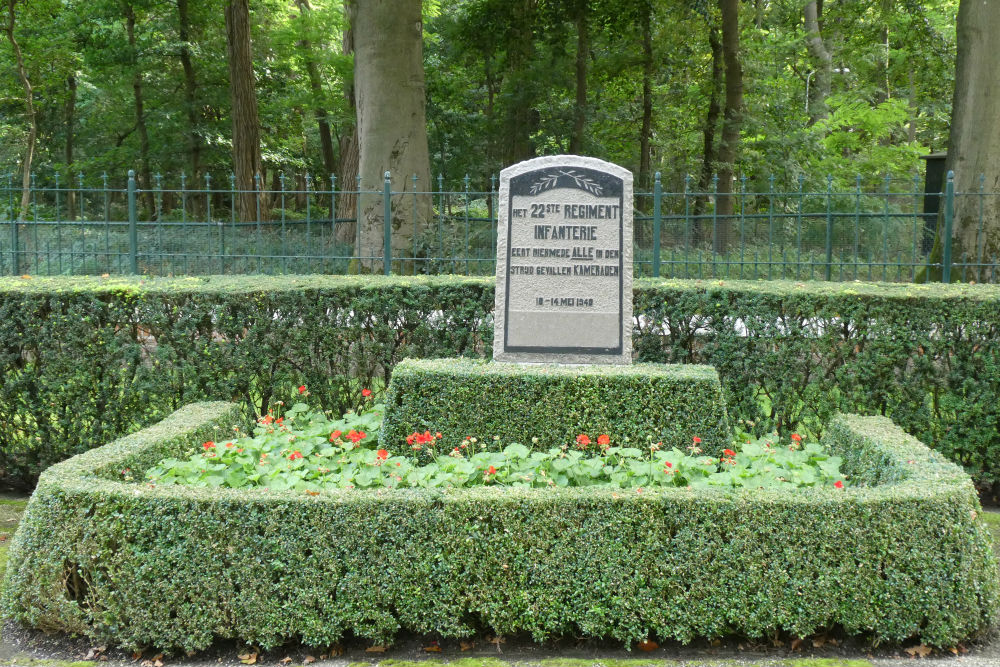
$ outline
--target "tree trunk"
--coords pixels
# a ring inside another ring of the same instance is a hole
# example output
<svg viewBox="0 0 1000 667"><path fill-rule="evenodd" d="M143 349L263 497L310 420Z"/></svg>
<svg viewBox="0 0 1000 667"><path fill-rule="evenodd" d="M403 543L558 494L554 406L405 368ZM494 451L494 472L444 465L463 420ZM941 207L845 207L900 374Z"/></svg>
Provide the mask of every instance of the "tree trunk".
<svg viewBox="0 0 1000 667"><path fill-rule="evenodd" d="M14 35L15 23L15 0L7 0L8 19L5 31L13 50L17 70L24 90L26 114L29 125L29 130L26 142L24 156L21 166L22 172L22 194L20 206L19 220L24 221L27 217L30 201L31 171L37 135L37 118L33 100L33 89L25 65L20 47Z"/></svg>
<svg viewBox="0 0 1000 667"><path fill-rule="evenodd" d="M411 256L414 236L422 232L431 216L431 196L411 194L413 174L417 176L417 190L429 191L431 184L425 109L425 91L422 58L421 0L352 0L350 4L355 47L354 71L359 147L359 170L363 189L382 191L384 172L391 172L393 191L403 193L391 198L391 252L396 257ZM361 254L363 265L370 270L383 269L383 201L381 195L364 195L361 208ZM403 264L403 272L409 272L414 266Z"/></svg>
<svg viewBox="0 0 1000 667"><path fill-rule="evenodd" d="M178 14L178 33L181 44L180 55L184 76L185 105L188 122L188 145L193 187L197 187L201 182L201 154L202 140L199 134L199 117L197 105L198 88L190 46L191 42L189 10L188 0L177 0ZM192 199L192 213L197 216L200 212L202 205L201 198L196 197Z"/></svg>
<svg viewBox="0 0 1000 667"><path fill-rule="evenodd" d="M537 22L537 0L512 0L509 11L515 37L506 46L508 76L506 82L510 98L504 106L503 136L501 142L504 166L535 157L535 147L531 137L540 124L540 115L535 105L537 101L533 87L523 71L535 56L534 43L534 29Z"/></svg>
<svg viewBox="0 0 1000 667"><path fill-rule="evenodd" d="M141 195L146 211L146 218L151 220L155 216L154 201L151 172L149 157L149 140L144 111L144 101L142 87L142 72L140 68L135 36L135 26L136 20L134 8L130 2L126 2L124 6L125 10L127 34L130 51L130 63L133 69L133 78L132 82L136 125L140 140L140 186L143 191Z"/></svg>
<svg viewBox="0 0 1000 667"><path fill-rule="evenodd" d="M236 205L239 219L244 222L257 220L259 202L262 218L266 217L266 210L257 195L255 177L262 177L260 141L260 128L252 58L249 7L249 0L229 0L225 8L228 66L230 78L231 111L233 130L233 166L237 190Z"/></svg>
<svg viewBox="0 0 1000 667"><path fill-rule="evenodd" d="M310 88L314 98L314 111L318 127L325 172L324 177L328 177L335 172L336 167L331 130L326 111L322 102L322 82L318 64L313 53L311 41L307 38L300 41L302 56L310 82ZM308 13L313 10L309 0L294 0L299 9L301 18L308 23L309 18Z"/></svg>
<svg viewBox="0 0 1000 667"><path fill-rule="evenodd" d="M75 76L71 74L67 78L67 84L68 94L65 109L66 138L65 145L65 160L67 167L68 182L67 198L68 220L76 220L76 193L72 188L74 179L73 166L75 110L77 91L77 82Z"/></svg>
<svg viewBox="0 0 1000 667"><path fill-rule="evenodd" d="M589 47L588 22L588 0L578 0L577 5L576 27L577 31L577 47L575 63L576 85L576 97L574 113L574 125L569 146L569 154L579 154L583 151L584 135L587 107L587 58Z"/></svg>
<svg viewBox="0 0 1000 667"><path fill-rule="evenodd" d="M828 116L826 101L831 92L832 70L832 57L824 42L820 29L820 15L816 0L811 0L805 4L804 9L805 27L807 35L807 46L815 67L813 84L810 89L808 104L809 108L810 123L814 123Z"/></svg>
<svg viewBox="0 0 1000 667"><path fill-rule="evenodd" d="M642 91L643 114L640 135L639 186L646 189L652 186L651 171L652 99L653 55L651 25L653 6L650 1L643 9L641 17L642 43L642 64L643 68Z"/></svg>
<svg viewBox="0 0 1000 667"><path fill-rule="evenodd" d="M718 159L718 148L715 138L721 111L720 100L724 87L724 60L719 28L715 25L708 25L708 39L712 56L712 67L710 96L703 133L703 162L698 184L699 191L703 193L709 192L716 163ZM697 217L705 211L708 195L697 197L694 203L694 213ZM694 231L696 242L701 242L701 233L700 224L695 224ZM694 222L700 223L699 219Z"/></svg>
<svg viewBox="0 0 1000 667"><path fill-rule="evenodd" d="M955 196L952 257L954 262L988 263L1000 261L1000 198L995 196L977 197L980 175L985 175L984 191L988 193L1000 192L1000 103L996 90L999 83L994 54L1000 51L1000 3L977 0L961 0L957 22L957 58L951 129L946 168L955 172L955 191L960 194ZM966 271L952 270L952 280L984 280L991 277L985 268L971 267ZM931 262L940 262L943 256L943 204ZM933 270L928 278L940 280L941 270ZM980 234L980 206L982 206L982 230Z"/></svg>
<svg viewBox="0 0 1000 667"><path fill-rule="evenodd" d="M335 240L341 244L355 244L357 232L357 196L355 192L357 185L359 150L356 123L352 123L339 137L338 142L337 187L336 210L332 212L334 219L353 220L353 222L342 222L335 225ZM344 30L342 44L342 54L354 56L353 29L349 23ZM344 84L344 95L347 101L348 108L354 110L355 119L357 114L353 81ZM344 15L349 16L349 7L345 2ZM355 249L355 254L360 254L360 250Z"/></svg>
<svg viewBox="0 0 1000 667"><path fill-rule="evenodd" d="M728 247L733 214L735 209L735 199L732 195L735 173L735 165L739 143L742 116L743 94L742 70L739 60L740 42L738 9L739 4L738 0L718 0L722 18L722 48L725 67L725 104L722 135L718 150L719 168L719 195L716 206L718 214L718 231L714 243L714 251L720 254L725 253Z"/></svg>

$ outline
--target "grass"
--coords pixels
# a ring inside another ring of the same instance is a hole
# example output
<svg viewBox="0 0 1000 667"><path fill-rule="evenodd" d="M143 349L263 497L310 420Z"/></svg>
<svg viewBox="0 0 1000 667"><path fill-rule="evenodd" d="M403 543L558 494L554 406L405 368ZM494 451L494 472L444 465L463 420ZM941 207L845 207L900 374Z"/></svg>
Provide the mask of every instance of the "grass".
<svg viewBox="0 0 1000 667"><path fill-rule="evenodd" d="M0 579L2 579L6 569L9 544L27 504L27 499L19 498L0 498Z"/></svg>

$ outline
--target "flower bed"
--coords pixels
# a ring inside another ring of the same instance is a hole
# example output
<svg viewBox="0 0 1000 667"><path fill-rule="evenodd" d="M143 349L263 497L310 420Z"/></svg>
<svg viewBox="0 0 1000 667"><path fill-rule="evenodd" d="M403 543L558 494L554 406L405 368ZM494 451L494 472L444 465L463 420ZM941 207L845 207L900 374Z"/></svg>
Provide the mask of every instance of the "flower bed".
<svg viewBox="0 0 1000 667"><path fill-rule="evenodd" d="M46 470L11 546L2 604L6 615L33 626L82 633L129 647L198 650L219 638L238 638L267 648L291 639L324 646L350 633L384 643L401 629L456 638L484 629L497 634L527 632L540 639L555 635L585 635L634 642L650 637L688 640L734 633L759 638L781 629L801 636L835 625L878 640L917 638L930 645L948 646L989 629L996 621L999 576L969 477L882 418L837 417L823 443L844 459L844 469L857 486L845 488L742 490L667 488L629 490L603 487L337 490L316 492L184 487L121 481L126 468L139 480L157 461L230 436L237 409L227 404L198 404L186 407L154 426Z"/></svg>

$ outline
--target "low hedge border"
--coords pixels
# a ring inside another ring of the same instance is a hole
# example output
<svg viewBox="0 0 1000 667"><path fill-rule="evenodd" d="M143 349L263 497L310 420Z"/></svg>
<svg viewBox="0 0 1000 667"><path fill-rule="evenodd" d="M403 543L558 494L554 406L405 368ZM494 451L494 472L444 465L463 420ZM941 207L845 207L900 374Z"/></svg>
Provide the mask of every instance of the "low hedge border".
<svg viewBox="0 0 1000 667"><path fill-rule="evenodd" d="M12 544L2 603L5 615L37 627L77 632L125 646L198 651L219 638L236 638L268 648L294 638L310 645L328 645L348 633L383 643L401 629L456 638L487 629L497 634L529 633L537 639L574 634L633 642L650 637L686 640L735 633L758 638L782 630L801 637L836 625L884 642L916 637L929 645L950 646L996 625L999 575L971 482L962 472L882 420L842 417L828 430L827 443L844 453L863 485L842 490L738 491L483 488L446 491L337 491L315 495L247 490L160 487L110 480L117 468L143 465L168 451L183 452L235 414L231 405L201 404L185 408L157 426L51 468L42 477Z"/></svg>
<svg viewBox="0 0 1000 667"><path fill-rule="evenodd" d="M632 447L645 448L648 438L662 442L665 448L690 446L694 435L703 439L702 449L713 453L731 445L732 436L718 374L708 366L648 364L581 366L508 364L475 359L454 358L430 360L405 360L396 365L386 397L384 420L379 443L395 452L406 448L406 435L427 430L446 433L450 439L477 436L480 448L495 449L494 436L498 436L500 448L516 441L532 447L531 437L538 437L541 450L573 443L582 430L596 441L598 434L608 434L615 445L622 445L626 437Z"/></svg>
<svg viewBox="0 0 1000 667"><path fill-rule="evenodd" d="M357 405L361 386L379 390L403 358L490 357L494 287L492 279L455 276L217 276L190 278L74 278L0 278L0 422L17 426L0 431L0 483L31 487L40 471L58 461L159 420L186 403L201 400L239 401L247 415L264 413L275 400L285 400L299 385L308 385L312 405L339 414ZM818 434L836 412L888 415L908 432L965 467L980 482L1000 481L1000 285L944 285L643 279L635 281L633 345L637 362L706 364L719 370L730 419L760 435L778 429L783 435L809 428Z"/></svg>

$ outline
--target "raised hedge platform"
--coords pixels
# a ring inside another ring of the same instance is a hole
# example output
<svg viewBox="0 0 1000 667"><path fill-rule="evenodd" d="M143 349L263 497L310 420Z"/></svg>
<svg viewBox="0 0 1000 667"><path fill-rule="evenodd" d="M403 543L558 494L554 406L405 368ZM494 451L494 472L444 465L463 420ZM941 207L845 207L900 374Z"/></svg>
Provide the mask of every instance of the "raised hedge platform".
<svg viewBox="0 0 1000 667"><path fill-rule="evenodd" d="M325 647L349 633L383 643L402 630L457 638L475 633L588 636L635 642L649 637L687 640L733 634L759 639L780 630L802 637L837 626L879 642L912 638L946 648L989 629L997 620L998 570L969 476L882 418L838 417L825 442L845 458L843 469L861 486L843 489L735 490L644 489L642 493L594 487L580 489L340 490L318 494L162 486L119 481L125 467L138 478L158 458L192 451L219 429L226 433L237 412L228 404L195 404L154 426L46 470L12 542L2 602L5 615L36 627L80 633L129 648L200 650L216 639L233 638L269 649L290 639Z"/></svg>
<svg viewBox="0 0 1000 667"><path fill-rule="evenodd" d="M704 451L714 453L730 445L732 437L718 373L711 366L653 364L572 366L501 363L465 358L427 360L405 359L395 367L386 399L386 411L380 443L389 448L404 446L407 434L427 429L459 439L474 435L489 448L497 435L501 447L514 442L529 444L532 437L538 437L540 449L572 443L581 432L595 439L601 433L611 435L612 443L620 446L627 437L631 446L644 447L648 437L666 447L686 448L696 436L701 438Z"/></svg>

